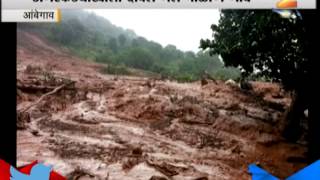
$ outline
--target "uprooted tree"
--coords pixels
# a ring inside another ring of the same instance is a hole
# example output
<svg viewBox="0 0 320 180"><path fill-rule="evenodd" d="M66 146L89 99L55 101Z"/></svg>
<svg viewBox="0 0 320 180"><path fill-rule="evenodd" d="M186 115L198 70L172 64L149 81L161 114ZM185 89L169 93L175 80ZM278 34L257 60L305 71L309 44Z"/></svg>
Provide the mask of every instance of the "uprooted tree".
<svg viewBox="0 0 320 180"><path fill-rule="evenodd" d="M277 82L281 82L285 89L293 92L293 100L287 115L287 123L283 133L284 137L291 141L295 141L300 137L301 133L300 122L306 108L311 115L309 104L309 84L307 84L310 73L310 65L314 60L315 52L311 50L314 45L315 47L313 29L314 23L311 19L315 12L309 11L302 12L294 11L278 11L277 13L269 10L222 10L219 25L212 24L211 28L213 32L213 40L206 39L199 42L202 49L209 49L210 55L220 54L226 66L234 66L240 68L245 76L255 73L265 77L268 77ZM320 127L320 123L309 115L308 122L308 134L309 156L311 160L320 159L320 144L319 139Z"/></svg>

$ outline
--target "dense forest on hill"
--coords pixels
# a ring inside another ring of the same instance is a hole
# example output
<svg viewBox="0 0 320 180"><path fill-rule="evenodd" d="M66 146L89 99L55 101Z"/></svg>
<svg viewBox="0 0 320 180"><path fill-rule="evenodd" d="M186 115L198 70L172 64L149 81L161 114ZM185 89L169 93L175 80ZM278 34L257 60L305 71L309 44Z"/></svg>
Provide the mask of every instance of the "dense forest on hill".
<svg viewBox="0 0 320 180"><path fill-rule="evenodd" d="M196 53L190 51L184 52L178 49L173 45L168 45L164 47L158 43L137 35L133 30L125 29L115 26L108 20L95 14L80 10L62 11L63 19L59 24L18 24L18 28L35 32L40 34L52 42L67 49L76 55L91 61L108 64L104 72L111 74L130 74L129 68L141 70L180 81L192 81L200 79L205 70L214 77L218 79L237 79L240 75L240 71L235 68L226 68L218 56L211 57L206 51L200 51Z"/></svg>

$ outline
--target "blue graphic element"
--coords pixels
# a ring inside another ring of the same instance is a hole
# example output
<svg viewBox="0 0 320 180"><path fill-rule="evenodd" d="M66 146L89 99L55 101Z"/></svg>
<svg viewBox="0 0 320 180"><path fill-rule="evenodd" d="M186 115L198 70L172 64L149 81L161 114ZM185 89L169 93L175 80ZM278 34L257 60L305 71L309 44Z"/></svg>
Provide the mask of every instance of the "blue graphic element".
<svg viewBox="0 0 320 180"><path fill-rule="evenodd" d="M289 180L320 180L320 160L319 160L314 163L299 171L293 175L286 179Z"/></svg>
<svg viewBox="0 0 320 180"><path fill-rule="evenodd" d="M287 178L286 180L320 180L320 160L317 161L301 170ZM280 180L269 173L261 168L254 164L250 164L249 167L249 171L252 175L252 180Z"/></svg>
<svg viewBox="0 0 320 180"><path fill-rule="evenodd" d="M273 176L266 171L254 164L250 164L249 167L249 171L252 175L252 180L279 180L279 179Z"/></svg>
<svg viewBox="0 0 320 180"><path fill-rule="evenodd" d="M50 176L51 169L52 169L51 167L40 164L36 164L31 170L30 175L27 175L20 172L13 167L10 168L11 177L10 180L49 180Z"/></svg>

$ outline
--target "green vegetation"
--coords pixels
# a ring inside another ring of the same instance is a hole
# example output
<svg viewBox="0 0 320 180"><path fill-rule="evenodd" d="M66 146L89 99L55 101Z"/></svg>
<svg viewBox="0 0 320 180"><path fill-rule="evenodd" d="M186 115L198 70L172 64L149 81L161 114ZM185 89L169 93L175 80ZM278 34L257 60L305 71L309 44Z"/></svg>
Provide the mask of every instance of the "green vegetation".
<svg viewBox="0 0 320 180"><path fill-rule="evenodd" d="M208 48L211 54L220 54L227 66L240 67L244 76L258 77L262 76L270 78L275 81L281 82L287 89L298 89L300 85L299 81L303 82L305 79L309 62L306 55L307 49L307 43L305 39L305 30L299 14L293 13L291 18L281 18L280 15L270 10L266 11L232 10L222 10L221 17L218 25L211 25L214 36L214 40L201 40L201 46L204 50ZM254 76L251 74L256 71Z"/></svg>
<svg viewBox="0 0 320 180"><path fill-rule="evenodd" d="M131 74L127 67L126 67L122 65L116 66L118 65L109 65L105 67L100 71L105 74L121 75L129 75Z"/></svg>
<svg viewBox="0 0 320 180"><path fill-rule="evenodd" d="M315 113L314 109L310 107L310 99L317 95L312 93L310 87L316 85L310 79L315 75L311 75L310 69L317 60L318 53L314 48L318 46L315 37L318 33L314 23L316 11L291 11L290 17L284 17L270 10L222 10L219 25L212 25L211 28L214 35L214 39L201 40L201 48L210 50L211 55L220 54L227 66L241 67L243 75L254 77L252 74L256 70L255 76L261 76L265 78L269 78L275 81L281 82L285 89L293 91L293 101L287 113L287 125L283 132L284 137L295 143L301 136L304 130L301 126L306 108L310 114ZM308 154L311 161L315 160L320 158L320 145L319 141L320 121L311 115L308 120Z"/></svg>
<svg viewBox="0 0 320 180"><path fill-rule="evenodd" d="M18 24L18 28L39 33L52 42L67 49L76 55L90 61L94 61L109 65L103 71L104 73L117 74L130 74L128 69L132 68L148 72L155 73L162 76L184 82L194 81L200 79L203 72L206 71L218 79L235 79L239 77L240 71L235 68L226 68L218 56L210 57L208 53L204 51L199 51L198 53L190 52L184 52L171 45L164 47L157 43L136 35L132 30L124 29L111 24L108 20L91 13L79 10L63 11L63 19L61 23L57 24Z"/></svg>

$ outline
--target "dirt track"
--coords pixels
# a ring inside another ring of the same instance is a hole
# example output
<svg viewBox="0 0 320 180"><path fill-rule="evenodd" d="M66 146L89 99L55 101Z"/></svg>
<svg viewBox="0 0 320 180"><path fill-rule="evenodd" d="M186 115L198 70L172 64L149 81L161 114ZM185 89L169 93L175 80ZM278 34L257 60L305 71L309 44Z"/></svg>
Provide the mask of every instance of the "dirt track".
<svg viewBox="0 0 320 180"><path fill-rule="evenodd" d="M75 81L74 86L67 87L48 97L19 116L18 122L19 127L17 143L18 151L18 166L35 160L39 160L45 163L52 164L55 170L72 179L96 179L129 180L139 179L143 180L156 179L193 180L208 179L212 180L235 179L250 179L246 166L251 163L257 163L264 168L278 177L286 177L304 166L306 164L286 161L291 157L303 157L306 148L302 145L285 143L280 137L281 121L283 115L290 102L288 95L281 93L279 86L275 84L255 82L253 92L243 91L235 87L228 86L221 82L216 85L212 83L202 87L199 82L184 84L175 82L154 80L140 77L116 77L98 73L101 66L69 55L53 45L33 34L18 31L17 68L18 85L17 108L20 111L36 101L44 94L67 81Z"/></svg>

